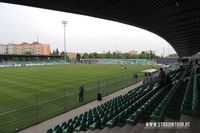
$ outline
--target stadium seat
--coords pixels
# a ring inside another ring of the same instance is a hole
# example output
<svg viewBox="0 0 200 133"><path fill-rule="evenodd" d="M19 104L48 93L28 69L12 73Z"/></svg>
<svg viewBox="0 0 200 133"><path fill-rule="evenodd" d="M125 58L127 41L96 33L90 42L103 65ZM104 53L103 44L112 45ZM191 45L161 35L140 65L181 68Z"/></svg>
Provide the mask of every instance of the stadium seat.
<svg viewBox="0 0 200 133"><path fill-rule="evenodd" d="M86 129L86 122L82 122L84 123L81 123L79 127L75 128L75 131L80 132L81 131L85 131Z"/></svg>
<svg viewBox="0 0 200 133"><path fill-rule="evenodd" d="M116 125L119 120L119 115L116 116L112 119L106 123L106 127L112 128Z"/></svg>
<svg viewBox="0 0 200 133"><path fill-rule="evenodd" d="M96 122L89 126L90 129L93 130L94 130L101 127L101 119L98 119Z"/></svg>
<svg viewBox="0 0 200 133"><path fill-rule="evenodd" d="M71 124L67 129L64 129L62 133L72 133L73 132L73 128Z"/></svg>
<svg viewBox="0 0 200 133"><path fill-rule="evenodd" d="M48 129L46 133L53 133L53 130L52 129Z"/></svg>

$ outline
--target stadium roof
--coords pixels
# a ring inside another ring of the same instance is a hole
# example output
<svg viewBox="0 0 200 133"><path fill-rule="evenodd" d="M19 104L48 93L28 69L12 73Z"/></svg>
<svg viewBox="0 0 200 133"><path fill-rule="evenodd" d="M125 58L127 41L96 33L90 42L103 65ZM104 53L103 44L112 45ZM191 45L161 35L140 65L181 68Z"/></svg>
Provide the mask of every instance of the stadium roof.
<svg viewBox="0 0 200 133"><path fill-rule="evenodd" d="M189 56L193 55L200 51L200 0L0 0L3 2L24 5L49 9L80 14L102 18L116 21L139 27L145 29L154 33L160 36L170 43L180 57Z"/></svg>

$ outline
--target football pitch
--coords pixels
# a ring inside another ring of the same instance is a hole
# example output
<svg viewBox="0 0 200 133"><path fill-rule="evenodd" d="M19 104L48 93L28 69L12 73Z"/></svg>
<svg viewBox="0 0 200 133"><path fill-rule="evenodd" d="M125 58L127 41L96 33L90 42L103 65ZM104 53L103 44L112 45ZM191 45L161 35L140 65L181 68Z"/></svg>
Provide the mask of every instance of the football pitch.
<svg viewBox="0 0 200 133"><path fill-rule="evenodd" d="M137 73L139 77L139 80L143 79L144 74L140 71L152 68L152 66L138 65L127 65L125 70L125 66L117 65L89 64L67 64L65 65L35 66L24 67L6 68L0 68L0 132L13 132L45 120L79 106L95 99L98 92L102 92L102 95L106 95L118 90L135 82L132 78L132 73ZM78 90L80 85L84 85L85 89L85 99L83 103L78 102ZM158 68L158 66L153 66L154 68Z"/></svg>

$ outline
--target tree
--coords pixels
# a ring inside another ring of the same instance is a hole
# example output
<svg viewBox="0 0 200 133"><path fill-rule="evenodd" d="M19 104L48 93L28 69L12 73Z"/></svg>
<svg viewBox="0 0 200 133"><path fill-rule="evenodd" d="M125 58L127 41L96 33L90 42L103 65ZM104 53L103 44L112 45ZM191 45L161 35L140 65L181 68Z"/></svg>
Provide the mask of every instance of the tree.
<svg viewBox="0 0 200 133"><path fill-rule="evenodd" d="M122 53L116 53L116 59L122 59L123 57Z"/></svg>
<svg viewBox="0 0 200 133"><path fill-rule="evenodd" d="M111 59L109 58L112 58L112 55L109 50L107 53L106 51L105 58Z"/></svg>
<svg viewBox="0 0 200 133"><path fill-rule="evenodd" d="M88 53L84 53L82 57L84 59L90 58L89 57Z"/></svg>
<svg viewBox="0 0 200 133"><path fill-rule="evenodd" d="M146 52L144 51L142 51L140 55L139 53L139 58L142 59L146 59L147 57Z"/></svg>
<svg viewBox="0 0 200 133"><path fill-rule="evenodd" d="M59 55L59 51L58 48L56 48L55 55Z"/></svg>
<svg viewBox="0 0 200 133"><path fill-rule="evenodd" d="M81 55L78 53L76 54L76 58L79 62L81 58Z"/></svg>
<svg viewBox="0 0 200 133"><path fill-rule="evenodd" d="M94 52L93 54L93 58L98 59L98 53Z"/></svg>
<svg viewBox="0 0 200 133"><path fill-rule="evenodd" d="M89 55L89 58L94 58L93 54L91 52Z"/></svg>
<svg viewBox="0 0 200 133"><path fill-rule="evenodd" d="M32 52L28 51L24 52L24 55L32 55Z"/></svg>
<svg viewBox="0 0 200 133"><path fill-rule="evenodd" d="M65 52L63 51L59 54L62 56L66 55L65 54Z"/></svg>
<svg viewBox="0 0 200 133"><path fill-rule="evenodd" d="M53 55L55 55L55 51L53 49L52 54Z"/></svg>
<svg viewBox="0 0 200 133"><path fill-rule="evenodd" d="M124 53L123 56L125 59L130 59L130 54L128 53Z"/></svg>
<svg viewBox="0 0 200 133"><path fill-rule="evenodd" d="M115 59L116 57L116 52L113 52L112 54L112 58Z"/></svg>
<svg viewBox="0 0 200 133"><path fill-rule="evenodd" d="M100 54L98 54L98 58L104 59L105 57L106 59L106 54L102 53Z"/></svg>

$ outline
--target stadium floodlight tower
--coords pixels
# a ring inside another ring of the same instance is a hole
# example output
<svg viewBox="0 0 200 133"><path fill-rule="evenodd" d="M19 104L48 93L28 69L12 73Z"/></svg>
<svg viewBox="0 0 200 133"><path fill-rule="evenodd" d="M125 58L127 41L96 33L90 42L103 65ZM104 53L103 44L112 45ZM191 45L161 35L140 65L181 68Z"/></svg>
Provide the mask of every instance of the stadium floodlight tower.
<svg viewBox="0 0 200 133"><path fill-rule="evenodd" d="M66 27L67 21L62 21L62 23L64 27L64 58L66 64L66 53L67 55L66 50Z"/></svg>

